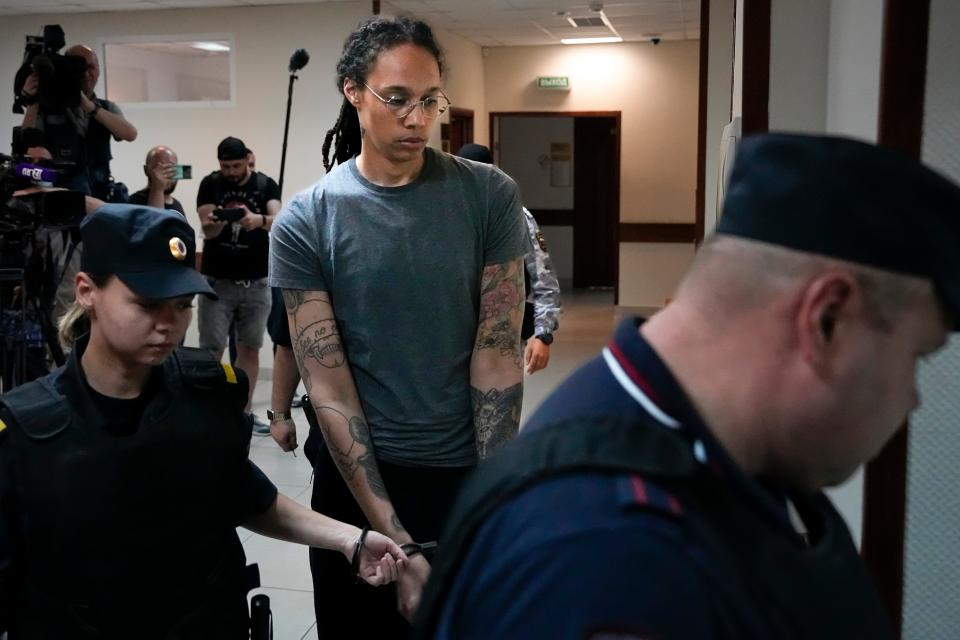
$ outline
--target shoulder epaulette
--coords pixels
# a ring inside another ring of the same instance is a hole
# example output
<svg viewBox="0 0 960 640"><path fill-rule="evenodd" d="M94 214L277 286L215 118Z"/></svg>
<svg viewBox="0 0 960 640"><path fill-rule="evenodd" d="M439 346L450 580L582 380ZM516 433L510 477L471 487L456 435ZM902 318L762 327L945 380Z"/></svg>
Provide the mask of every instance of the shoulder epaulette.
<svg viewBox="0 0 960 640"><path fill-rule="evenodd" d="M71 413L69 405L65 397L55 389L49 378L42 378L7 392L0 401L7 409L15 425L26 435L32 439L42 440L54 437L66 429L71 423ZM12 425L4 425L3 432Z"/></svg>
<svg viewBox="0 0 960 640"><path fill-rule="evenodd" d="M208 350L189 347L180 347L176 352L176 358L180 373L185 383L202 388L213 388L228 383L236 383L236 372L228 365L222 365Z"/></svg>

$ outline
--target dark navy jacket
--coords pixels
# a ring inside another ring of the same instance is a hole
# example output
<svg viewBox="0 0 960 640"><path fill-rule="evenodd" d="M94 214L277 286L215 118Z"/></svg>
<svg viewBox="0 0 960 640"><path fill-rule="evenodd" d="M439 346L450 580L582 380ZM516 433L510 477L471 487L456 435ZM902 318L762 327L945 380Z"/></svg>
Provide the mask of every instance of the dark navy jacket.
<svg viewBox="0 0 960 640"><path fill-rule="evenodd" d="M700 523L671 492L638 474L580 471L547 478L504 502L480 526L458 568L430 637L452 640L530 638L570 639L605 638L757 640L771 637L770 611L758 611L756 595L738 587L742 577L733 571L728 557L720 557L691 523ZM574 421L598 422L610 416L655 423L683 435L703 473L725 487L725 492L768 525L778 538L804 546L788 516L785 495L743 475L709 431L668 369L638 332L639 321L627 319L619 328L602 355L585 365L559 387L532 416L520 440L559 424ZM840 556L858 565L857 555L841 522ZM874 593L867 593L864 609L876 617L879 629L886 624L882 611L876 611Z"/></svg>

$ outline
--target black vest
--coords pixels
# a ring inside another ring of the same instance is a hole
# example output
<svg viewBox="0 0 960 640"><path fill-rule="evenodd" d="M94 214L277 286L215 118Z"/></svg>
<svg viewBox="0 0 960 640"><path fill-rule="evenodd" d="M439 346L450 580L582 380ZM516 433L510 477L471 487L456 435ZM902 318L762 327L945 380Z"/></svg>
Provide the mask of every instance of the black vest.
<svg viewBox="0 0 960 640"><path fill-rule="evenodd" d="M810 531L814 544L805 546L799 536L789 534L766 513L754 508L729 486L696 463L686 436L648 419L643 422L599 418L558 424L526 435L485 463L467 484L450 519L417 613L414 638L433 638L442 609L444 595L450 593L456 573L479 526L498 507L526 489L548 478L581 470L635 473L646 477L675 496L684 508L684 523L696 539L702 539L709 556L718 560L725 574L736 578L729 592L744 595L739 605L760 614L769 630L769 639L880 640L894 637L876 591L863 566L843 520L822 492L810 497L790 496Z"/></svg>
<svg viewBox="0 0 960 640"><path fill-rule="evenodd" d="M15 502L16 560L19 590L11 636L18 639L61 638L69 640L93 638L237 639L247 637L245 557L235 530L233 497L238 465L245 464L250 433L242 412L247 393L245 379L229 385L223 368L204 351L182 349L164 364L163 383L147 406L137 432L125 438L109 434L98 423L95 408L83 390L76 356L53 374L13 390L0 399L13 417L6 445L12 447L16 491Z"/></svg>
<svg viewBox="0 0 960 640"><path fill-rule="evenodd" d="M110 163L112 159L111 144L112 133L107 128L91 116L88 125L85 143L86 167L91 195L97 198L106 200L110 190L110 182L111 176ZM106 101L96 97L95 102L103 109L107 109Z"/></svg>

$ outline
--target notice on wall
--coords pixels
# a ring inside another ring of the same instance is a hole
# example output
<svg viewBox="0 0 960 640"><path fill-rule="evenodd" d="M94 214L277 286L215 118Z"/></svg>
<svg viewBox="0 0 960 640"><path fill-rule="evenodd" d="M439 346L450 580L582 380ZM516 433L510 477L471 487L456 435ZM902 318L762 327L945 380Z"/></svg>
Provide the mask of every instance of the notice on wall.
<svg viewBox="0 0 960 640"><path fill-rule="evenodd" d="M570 187L572 184L572 145L569 143L550 143L550 185L553 187Z"/></svg>

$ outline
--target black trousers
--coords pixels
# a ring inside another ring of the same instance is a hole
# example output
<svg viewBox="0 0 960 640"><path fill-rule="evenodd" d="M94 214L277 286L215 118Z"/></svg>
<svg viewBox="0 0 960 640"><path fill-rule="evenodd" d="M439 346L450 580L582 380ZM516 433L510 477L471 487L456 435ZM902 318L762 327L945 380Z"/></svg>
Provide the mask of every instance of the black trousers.
<svg viewBox="0 0 960 640"><path fill-rule="evenodd" d="M310 548L310 563L313 580L317 635L320 640L341 640L355 638L405 639L409 636L410 626L397 610L396 586L372 587L364 583L357 584L351 572L349 564L339 552ZM379 461L378 466L394 507L405 528L417 542L439 540L446 519L455 501L463 482L474 467L441 468L429 467L404 467ZM316 460L311 506L316 511L361 527L368 523L324 445Z"/></svg>

